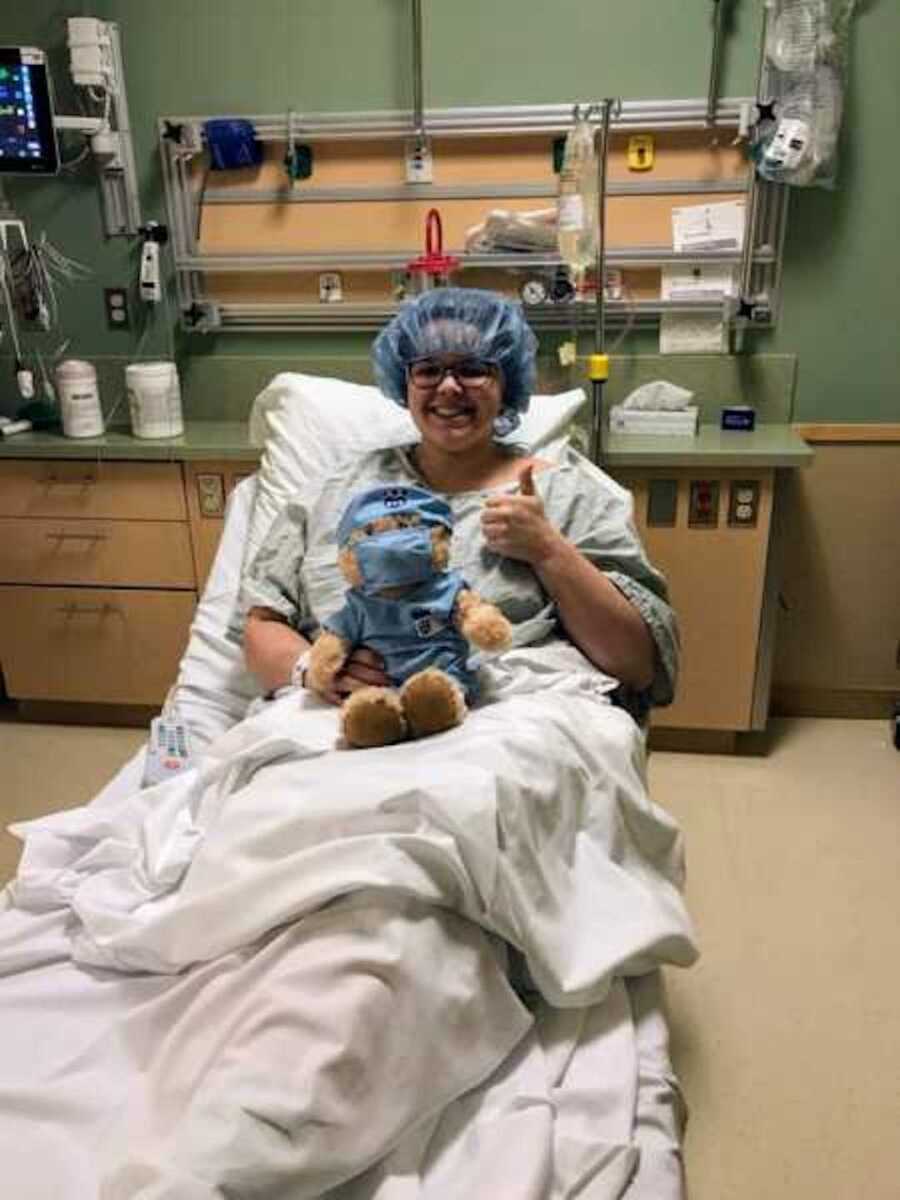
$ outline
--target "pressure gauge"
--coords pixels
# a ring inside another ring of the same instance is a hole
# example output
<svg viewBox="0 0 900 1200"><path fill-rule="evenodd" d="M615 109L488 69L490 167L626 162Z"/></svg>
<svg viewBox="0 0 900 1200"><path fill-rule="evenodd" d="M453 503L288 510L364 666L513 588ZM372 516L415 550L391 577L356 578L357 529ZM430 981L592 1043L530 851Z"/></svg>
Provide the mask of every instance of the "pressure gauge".
<svg viewBox="0 0 900 1200"><path fill-rule="evenodd" d="M565 268L560 268L554 278L550 290L550 298L554 303L561 304L572 302L576 297L576 289Z"/></svg>
<svg viewBox="0 0 900 1200"><path fill-rule="evenodd" d="M548 290L546 284L541 279L533 278L525 281L522 285L520 291L521 298L525 304L531 306L546 303L548 299Z"/></svg>

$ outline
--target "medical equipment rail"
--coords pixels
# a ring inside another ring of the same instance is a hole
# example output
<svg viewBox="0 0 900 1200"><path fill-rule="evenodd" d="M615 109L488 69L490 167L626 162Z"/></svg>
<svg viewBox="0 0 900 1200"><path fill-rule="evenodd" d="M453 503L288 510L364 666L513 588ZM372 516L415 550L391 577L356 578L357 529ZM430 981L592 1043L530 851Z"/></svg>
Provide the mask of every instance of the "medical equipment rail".
<svg viewBox="0 0 900 1200"><path fill-rule="evenodd" d="M198 204L335 204L373 200L489 199L493 197L545 197L551 202L555 184L509 183L364 185L258 190L233 186L201 194L192 161L205 153L204 125L213 115L173 115L159 119L160 149L180 308L185 329L277 332L310 328L325 332L376 328L395 311L396 304L345 302L325 305L306 302L217 300L206 287L205 276L220 273L306 272L323 270L400 271L416 252L414 247L382 253L365 251L203 253L197 238ZM608 246L606 266L623 268L714 263L734 265L754 302L746 315L757 325L772 325L778 312L787 190L758 180L750 168L745 179L610 180L607 196L708 195L744 192L754 219L746 251L676 253L669 245ZM409 110L249 115L259 140L277 144L292 136L306 143L367 140L404 142L424 129L430 139L565 134L571 125L572 104L422 109L421 116ZM609 124L611 135L632 131L708 131L708 100L704 99L623 101ZM718 313L732 319L719 300L656 300L607 300L609 323L655 324L664 312ZM461 261L461 283L468 268L553 269L561 263L554 253L467 253L454 250ZM756 102L751 98L722 98L715 104L716 131L743 129ZM538 305L528 311L535 328L568 329L572 324L572 311L565 306ZM588 328L594 319L593 302L576 305L578 325Z"/></svg>

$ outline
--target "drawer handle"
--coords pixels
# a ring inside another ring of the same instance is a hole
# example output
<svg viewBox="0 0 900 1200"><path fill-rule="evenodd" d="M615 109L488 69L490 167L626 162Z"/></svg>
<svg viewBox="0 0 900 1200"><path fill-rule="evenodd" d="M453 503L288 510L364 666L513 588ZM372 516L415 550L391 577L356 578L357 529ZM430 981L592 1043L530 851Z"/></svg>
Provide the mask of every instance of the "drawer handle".
<svg viewBox="0 0 900 1200"><path fill-rule="evenodd" d="M49 532L45 534L46 540L56 541L73 540L98 541L107 540L109 535L105 533L54 532Z"/></svg>
<svg viewBox="0 0 900 1200"><path fill-rule="evenodd" d="M108 603L96 606L82 605L75 603L71 603L57 607L56 612L69 616L94 615L98 615L103 616L110 613L117 613L121 614L121 610L118 606Z"/></svg>
<svg viewBox="0 0 900 1200"><path fill-rule="evenodd" d="M47 487L56 486L75 486L82 487L90 485L96 485L98 481L97 476L91 474L80 477L60 477L56 475L49 475L44 477L41 482Z"/></svg>

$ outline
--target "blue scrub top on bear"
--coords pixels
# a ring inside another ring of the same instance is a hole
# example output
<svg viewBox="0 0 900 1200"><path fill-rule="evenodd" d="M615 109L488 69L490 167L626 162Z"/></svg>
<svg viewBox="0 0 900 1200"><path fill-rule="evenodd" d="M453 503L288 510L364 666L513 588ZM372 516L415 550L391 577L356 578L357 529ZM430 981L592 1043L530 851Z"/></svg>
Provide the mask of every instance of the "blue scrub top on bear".
<svg viewBox="0 0 900 1200"><path fill-rule="evenodd" d="M354 645L363 645L377 652L384 659L386 672L394 684L398 686L414 674L429 667L441 669L459 683L469 700L477 687L477 674L466 667L471 648L453 623L453 612L459 592L468 586L458 571L443 571L399 599L389 599L363 594L355 588L347 592L345 607L323 620L323 627Z"/></svg>

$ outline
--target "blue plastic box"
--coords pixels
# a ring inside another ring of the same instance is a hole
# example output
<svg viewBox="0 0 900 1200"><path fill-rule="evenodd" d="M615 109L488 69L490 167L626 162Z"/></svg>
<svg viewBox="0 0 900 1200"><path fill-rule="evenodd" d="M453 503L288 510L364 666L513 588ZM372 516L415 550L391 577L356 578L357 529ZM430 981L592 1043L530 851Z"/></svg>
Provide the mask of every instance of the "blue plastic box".
<svg viewBox="0 0 900 1200"><path fill-rule="evenodd" d="M723 407L721 411L721 429L726 430L752 431L755 427L756 416L755 409L749 406L735 405Z"/></svg>

